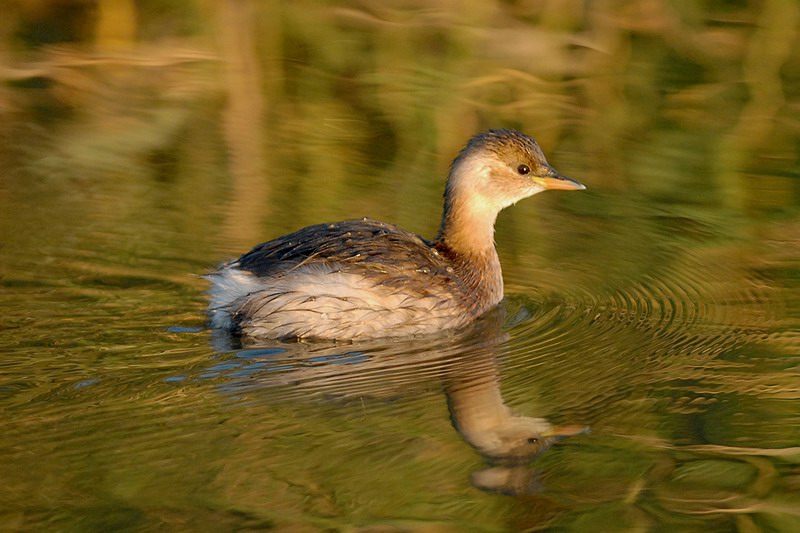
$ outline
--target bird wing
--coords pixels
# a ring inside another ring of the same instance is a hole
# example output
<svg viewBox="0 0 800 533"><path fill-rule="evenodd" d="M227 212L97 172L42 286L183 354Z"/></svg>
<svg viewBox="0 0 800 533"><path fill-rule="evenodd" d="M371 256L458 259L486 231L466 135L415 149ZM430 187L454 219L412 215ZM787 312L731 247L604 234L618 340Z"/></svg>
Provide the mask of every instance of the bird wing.
<svg viewBox="0 0 800 533"><path fill-rule="evenodd" d="M380 285L397 286L409 283L410 279L427 279L431 282L439 281L445 286L458 281L450 266L429 243L419 236L393 225L369 219L360 219L327 224L313 225L259 245L240 257L233 265L261 277L271 277L284 275L302 266L323 265L347 272L357 272L367 276L379 277Z"/></svg>

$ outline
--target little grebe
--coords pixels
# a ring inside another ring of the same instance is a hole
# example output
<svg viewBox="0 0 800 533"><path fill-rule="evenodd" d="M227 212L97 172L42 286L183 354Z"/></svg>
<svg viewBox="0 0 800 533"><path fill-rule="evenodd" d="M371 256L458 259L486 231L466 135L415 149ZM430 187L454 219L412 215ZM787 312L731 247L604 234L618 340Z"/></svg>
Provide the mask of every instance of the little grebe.
<svg viewBox="0 0 800 533"><path fill-rule="evenodd" d="M213 284L209 309L211 325L250 337L274 338L356 339L423 334L466 325L498 304L503 297L502 271L494 243L494 225L498 212L517 201L548 189L583 190L585 186L560 174L548 164L536 140L514 130L491 130L474 136L453 161L446 184L443 215L439 233L433 243L393 225L367 219L315 225L259 245L209 276Z"/></svg>

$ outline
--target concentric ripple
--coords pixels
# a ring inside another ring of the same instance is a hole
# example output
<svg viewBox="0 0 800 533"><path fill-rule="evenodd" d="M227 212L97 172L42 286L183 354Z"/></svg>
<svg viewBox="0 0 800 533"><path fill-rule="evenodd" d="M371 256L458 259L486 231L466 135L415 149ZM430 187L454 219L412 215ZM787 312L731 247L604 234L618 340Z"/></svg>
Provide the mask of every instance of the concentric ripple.
<svg viewBox="0 0 800 533"><path fill-rule="evenodd" d="M782 303L772 290L738 265L721 262L713 263L686 251L676 266L657 275L651 274L618 286L594 287L573 283L567 292L549 295L534 302L528 299L510 298L512 317L527 317L515 323L510 341L504 351L511 389L524 398L526 387L543 378L561 383L581 383L587 393L578 392L558 398L562 407L599 404L611 396L623 394L634 385L647 383L661 387L670 381L697 379L697 370L734 364L719 356L761 338L776 325L774 316L780 316ZM526 372L533 365L538 372Z"/></svg>

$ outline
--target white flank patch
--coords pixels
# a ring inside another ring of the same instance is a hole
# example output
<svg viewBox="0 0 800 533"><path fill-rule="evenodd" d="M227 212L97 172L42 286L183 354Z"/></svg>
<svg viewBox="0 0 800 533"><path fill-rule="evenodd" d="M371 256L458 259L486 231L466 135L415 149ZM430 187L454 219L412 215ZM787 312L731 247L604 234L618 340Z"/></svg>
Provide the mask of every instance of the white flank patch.
<svg viewBox="0 0 800 533"><path fill-rule="evenodd" d="M421 297L407 294L401 289L377 285L375 280L358 274L340 272L329 266L314 265L287 272L275 278L260 278L236 268L227 268L209 277L213 283L209 313L213 327L231 329L234 325L232 316L236 314L243 332L249 336L269 338L296 337L308 337L334 339L412 335L460 325L466 316L454 310L455 302L447 302L443 306L441 297Z"/></svg>
<svg viewBox="0 0 800 533"><path fill-rule="evenodd" d="M233 329L231 315L236 312L240 304L239 301L263 289L265 284L252 274L234 267L226 267L206 277L212 282L212 287L209 292L210 296L209 312L211 327L229 330Z"/></svg>

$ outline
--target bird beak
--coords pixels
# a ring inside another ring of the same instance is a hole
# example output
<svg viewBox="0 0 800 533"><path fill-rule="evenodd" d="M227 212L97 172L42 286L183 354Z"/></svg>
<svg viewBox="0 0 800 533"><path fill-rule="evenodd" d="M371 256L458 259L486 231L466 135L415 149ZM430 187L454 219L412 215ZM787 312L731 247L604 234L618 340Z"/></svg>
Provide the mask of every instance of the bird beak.
<svg viewBox="0 0 800 533"><path fill-rule="evenodd" d="M571 437L583 434L587 434L591 433L591 429L587 426L571 425L565 426L555 426L548 431L542 434L542 437L553 440L553 442L561 440L565 438Z"/></svg>
<svg viewBox="0 0 800 533"><path fill-rule="evenodd" d="M586 186L577 181L562 175L557 171L551 167L544 176L537 176L533 177L533 182L547 190L585 190Z"/></svg>

